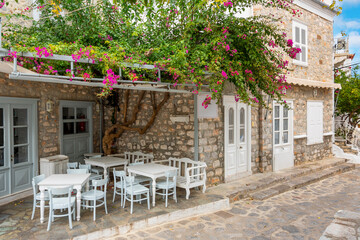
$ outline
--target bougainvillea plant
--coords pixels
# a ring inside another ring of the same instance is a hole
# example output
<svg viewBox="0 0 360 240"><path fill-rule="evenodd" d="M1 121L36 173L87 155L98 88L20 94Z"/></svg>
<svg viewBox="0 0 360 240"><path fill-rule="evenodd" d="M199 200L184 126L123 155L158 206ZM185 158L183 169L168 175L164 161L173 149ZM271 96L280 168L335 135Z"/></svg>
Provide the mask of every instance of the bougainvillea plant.
<svg viewBox="0 0 360 240"><path fill-rule="evenodd" d="M226 83L232 83L236 90L235 99L248 103L266 106L267 95L281 102L282 97L287 87L286 76L289 56L293 59L300 50L293 47L293 43L279 27L280 20L274 16L258 16L243 18L237 14L255 3L267 8L280 8L294 15L300 15L300 11L292 9L292 3L285 0L235 0L231 1L215 0L171 0L165 1L127 0L119 1L100 0L96 1L84 0L38 0L19 14L8 15L4 36L5 47L10 48L9 59L15 57L18 52L32 51L38 56L50 56L54 54L71 55L75 63L75 72L71 73L68 63L34 58L19 58L21 65L41 73L68 75L70 80L75 76L88 80L92 77L104 76L104 87L102 95L109 93L119 78L119 68L122 68L122 78L134 81L158 81L158 70L127 68L124 63L150 64L162 70L161 81L172 83L174 87L181 87L187 82L195 85L194 94L200 93L203 85L208 85L211 92L202 104L205 108L212 99L220 99ZM34 10L41 12L39 21L32 20L29 15ZM95 63L91 66L76 62L81 58L86 58ZM23 22L29 20L29 25Z"/></svg>

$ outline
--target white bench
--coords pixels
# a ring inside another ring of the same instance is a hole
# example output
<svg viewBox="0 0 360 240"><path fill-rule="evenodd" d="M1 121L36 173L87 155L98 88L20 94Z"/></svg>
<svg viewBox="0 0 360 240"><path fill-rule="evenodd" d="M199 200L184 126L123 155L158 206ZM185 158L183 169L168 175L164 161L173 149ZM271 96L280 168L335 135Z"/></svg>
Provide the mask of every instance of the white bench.
<svg viewBox="0 0 360 240"><path fill-rule="evenodd" d="M203 193L205 193L206 187L206 167L207 167L206 163L192 160L188 158L169 158L168 160L156 161L153 163L166 163L171 166L178 168L177 187L186 189L186 199L189 199L190 192L190 188L202 186Z"/></svg>

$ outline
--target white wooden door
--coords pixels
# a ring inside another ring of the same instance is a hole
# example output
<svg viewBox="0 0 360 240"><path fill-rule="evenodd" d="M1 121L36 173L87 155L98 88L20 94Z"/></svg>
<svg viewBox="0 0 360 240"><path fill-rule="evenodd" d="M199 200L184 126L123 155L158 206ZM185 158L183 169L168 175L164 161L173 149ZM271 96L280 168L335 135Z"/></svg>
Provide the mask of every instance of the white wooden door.
<svg viewBox="0 0 360 240"><path fill-rule="evenodd" d="M0 197L31 188L31 181L34 174L34 164L37 159L37 143L34 141L37 141L36 123L34 122L36 111L36 104L21 104L1 103L0 106Z"/></svg>
<svg viewBox="0 0 360 240"><path fill-rule="evenodd" d="M273 147L274 145L273 152L273 165L274 171L277 171L283 169L289 168L294 166L293 140L293 110L291 110L292 106L292 102L288 102L290 109L283 105L277 104L279 103L274 103L273 114Z"/></svg>
<svg viewBox="0 0 360 240"><path fill-rule="evenodd" d="M224 141L225 145L224 149L225 153L225 179L228 180L235 179L241 176L245 173L249 171L249 151L250 147L249 134L250 129L249 127L248 112L248 108L249 108L246 104L237 102L235 101L233 96L224 96L224 111L225 111L224 128L225 132L224 137L225 137Z"/></svg>
<svg viewBox="0 0 360 240"><path fill-rule="evenodd" d="M61 154L68 156L70 162L82 162L84 158L84 153L91 153L93 144L92 139L93 130L92 129L92 103L87 102L65 101L60 102L60 121L61 143Z"/></svg>

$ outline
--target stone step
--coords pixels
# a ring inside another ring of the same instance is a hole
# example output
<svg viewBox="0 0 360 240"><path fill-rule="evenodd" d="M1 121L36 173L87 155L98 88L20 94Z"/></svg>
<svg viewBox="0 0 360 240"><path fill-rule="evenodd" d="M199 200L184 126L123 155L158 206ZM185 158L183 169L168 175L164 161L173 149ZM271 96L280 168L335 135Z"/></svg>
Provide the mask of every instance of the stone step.
<svg viewBox="0 0 360 240"><path fill-rule="evenodd" d="M342 140L336 140L335 138L335 144L339 146L346 146L346 140L340 139Z"/></svg>
<svg viewBox="0 0 360 240"><path fill-rule="evenodd" d="M306 175L297 177L283 183L261 190L248 194L251 199L259 200L263 200L282 193L290 190L299 188L332 176L355 169L355 164L345 163L326 169Z"/></svg>
<svg viewBox="0 0 360 240"><path fill-rule="evenodd" d="M264 189L268 188L277 184L281 184L282 183L301 176L316 172L342 164L347 161L344 159L335 158L331 158L320 161L314 162L310 162L293 168L271 173L263 173L255 174L243 180L242 179L235 181L231 182L231 184L227 184L228 189L224 189L219 186L212 189L215 192L219 191L222 192L227 191L226 195L230 200L232 202L248 197L250 193Z"/></svg>

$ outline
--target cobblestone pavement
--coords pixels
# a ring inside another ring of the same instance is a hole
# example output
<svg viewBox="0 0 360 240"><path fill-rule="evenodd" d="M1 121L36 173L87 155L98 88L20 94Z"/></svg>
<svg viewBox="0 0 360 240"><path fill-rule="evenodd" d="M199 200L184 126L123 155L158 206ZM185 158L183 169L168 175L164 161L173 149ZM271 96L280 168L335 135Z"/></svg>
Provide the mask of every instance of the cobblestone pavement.
<svg viewBox="0 0 360 240"><path fill-rule="evenodd" d="M119 236L112 238L117 240L124 239L204 239L208 240L215 239L248 239L255 240L278 239L290 240L291 239L319 239L323 232L333 219L335 213L341 209L360 212L360 168L350 172L335 176L307 186L291 191L282 194L263 201L248 200L244 200L234 203L230 210L217 212L209 215L205 215L146 229L128 234L124 236Z"/></svg>

